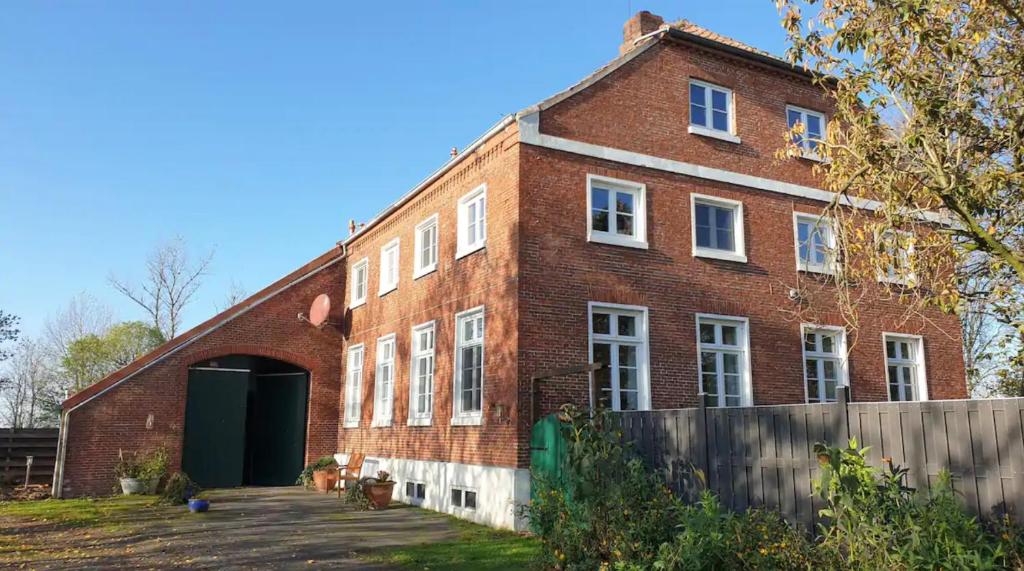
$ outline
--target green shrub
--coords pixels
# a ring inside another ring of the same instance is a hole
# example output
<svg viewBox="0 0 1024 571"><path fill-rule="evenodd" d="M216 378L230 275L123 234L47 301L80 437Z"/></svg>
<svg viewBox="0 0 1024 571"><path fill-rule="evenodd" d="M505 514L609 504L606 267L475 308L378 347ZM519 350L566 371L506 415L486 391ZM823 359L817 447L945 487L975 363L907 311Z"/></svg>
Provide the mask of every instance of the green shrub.
<svg viewBox="0 0 1024 571"><path fill-rule="evenodd" d="M179 505L187 503L188 497L198 495L201 491L200 486L193 481L188 475L183 472L176 472L169 477L161 495L163 503L174 505Z"/></svg>
<svg viewBox="0 0 1024 571"><path fill-rule="evenodd" d="M684 510L682 520L678 525L678 534L673 541L663 544L653 565L654 569L669 571L730 569L807 569L813 561L812 546L804 534L787 523L776 513L757 509L738 514L724 510L715 495L705 490L699 503Z"/></svg>
<svg viewBox="0 0 1024 571"><path fill-rule="evenodd" d="M314 471L320 470L338 465L333 456L323 456L316 461L307 465L299 475L296 480L295 484L307 487L311 485Z"/></svg>
<svg viewBox="0 0 1024 571"><path fill-rule="evenodd" d="M546 568L570 570L590 570L630 564L649 567L660 545L672 538L674 525L682 505L664 484L660 476L647 470L640 460L633 458L621 442L621 434L610 428L608 412L599 412L592 418L572 407L565 407L563 415L567 452L559 481L552 481L534 474L534 498L524 511L533 530L542 541L541 565Z"/></svg>
<svg viewBox="0 0 1024 571"><path fill-rule="evenodd" d="M145 480L160 479L166 476L169 462L167 451L162 446L145 453L140 460L140 477Z"/></svg>
<svg viewBox="0 0 1024 571"><path fill-rule="evenodd" d="M375 478L366 477L361 478L356 481L350 481L348 485L345 489L344 502L352 506L358 511L365 511L370 509L371 502L369 497L364 490L363 485L366 481L379 481Z"/></svg>
<svg viewBox="0 0 1024 571"><path fill-rule="evenodd" d="M956 500L949 474L943 471L929 492L916 492L905 485L906 470L889 464L887 470L881 471L867 465L865 458L866 449L859 449L856 440L851 440L847 448L816 445L815 450L822 465L822 473L814 488L828 506L819 513L827 520L820 526L822 537L820 552L841 567L851 569L987 569L1002 568L1010 564L1005 548L994 534L986 533L978 520L965 512Z"/></svg>

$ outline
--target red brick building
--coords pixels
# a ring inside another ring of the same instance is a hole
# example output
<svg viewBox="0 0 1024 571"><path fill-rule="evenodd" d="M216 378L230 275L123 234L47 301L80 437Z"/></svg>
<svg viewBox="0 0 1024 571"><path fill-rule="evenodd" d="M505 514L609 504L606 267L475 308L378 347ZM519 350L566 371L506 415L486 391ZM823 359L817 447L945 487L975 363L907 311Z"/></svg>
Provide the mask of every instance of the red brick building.
<svg viewBox="0 0 1024 571"><path fill-rule="evenodd" d="M118 452L166 446L176 467L199 466L195 451L222 418L204 410L197 386L216 387L233 371L250 395L237 457L240 484L259 483L259 457L252 454L254 427L273 427L272 393L277 378L307 383L300 438L303 460L334 453L366 452L369 468L390 470L400 499L495 525L514 526L514 506L529 498L529 438L534 412L550 412L565 402L589 403L591 382L602 400L617 409L693 407L702 391L713 407L813 402L833 398L836 386L849 385L855 400L966 398L959 321L938 312L907 322L896 303L882 299L863 310L856 335L843 329L828 279L830 230L819 214L832 195L816 187L814 146L808 137L803 158L776 158L790 123L803 122L810 136L822 133L831 104L804 72L762 52L685 22L670 26L644 11L627 22L620 56L576 86L503 120L400 199L329 251L290 275L65 402L55 493L65 496L108 492ZM335 300L326 328L318 329L297 317L320 292ZM609 365L597 371L549 377L531 394L531 377L593 363ZM790 291L800 281L812 291L798 313Z"/></svg>

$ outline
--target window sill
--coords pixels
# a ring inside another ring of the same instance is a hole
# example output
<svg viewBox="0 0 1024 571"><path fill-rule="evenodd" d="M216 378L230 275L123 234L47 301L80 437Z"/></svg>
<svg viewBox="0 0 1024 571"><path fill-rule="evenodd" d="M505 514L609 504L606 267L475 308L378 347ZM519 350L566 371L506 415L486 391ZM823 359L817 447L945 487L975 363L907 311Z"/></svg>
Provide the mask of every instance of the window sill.
<svg viewBox="0 0 1024 571"><path fill-rule="evenodd" d="M588 242L620 246L646 250L650 248L645 240L623 237L612 234L600 233L590 233L588 236Z"/></svg>
<svg viewBox="0 0 1024 571"><path fill-rule="evenodd" d="M345 421L343 425L343 428L358 428L359 426L359 422L357 421Z"/></svg>
<svg viewBox="0 0 1024 571"><path fill-rule="evenodd" d="M482 415L464 415L462 416L453 416L451 420L451 426L479 426L483 424L483 419Z"/></svg>
<svg viewBox="0 0 1024 571"><path fill-rule="evenodd" d="M380 297L382 297L389 293L398 289L397 283L396 285L391 286L388 288L379 290L378 295Z"/></svg>
<svg viewBox="0 0 1024 571"><path fill-rule="evenodd" d="M477 251L485 248L485 241L476 245L470 246L465 247L464 249L460 249L456 251L455 259L459 259L463 257L467 256Z"/></svg>
<svg viewBox="0 0 1024 571"><path fill-rule="evenodd" d="M804 264L798 264L798 271L802 272L809 273L824 275L835 276L836 274L835 270L831 268L825 267L816 266L812 266Z"/></svg>
<svg viewBox="0 0 1024 571"><path fill-rule="evenodd" d="M417 427L426 427L432 425L432 417L425 417L421 418L412 418L408 419L407 425Z"/></svg>
<svg viewBox="0 0 1024 571"><path fill-rule="evenodd" d="M383 419L381 420L374 420L371 424L371 428L389 428L393 425L390 419Z"/></svg>
<svg viewBox="0 0 1024 571"><path fill-rule="evenodd" d="M349 306L349 309L355 309L359 307L363 306L367 303L365 298L361 300L357 302L356 302Z"/></svg>
<svg viewBox="0 0 1024 571"><path fill-rule="evenodd" d="M717 139L736 144L740 144L741 140L739 137L730 133L707 128L695 125L690 125L688 128L688 133L708 137Z"/></svg>
<svg viewBox="0 0 1024 571"><path fill-rule="evenodd" d="M743 254L733 252L696 248L693 251L693 256L714 259L744 263L747 263L747 257Z"/></svg>
<svg viewBox="0 0 1024 571"><path fill-rule="evenodd" d="M437 264L419 270L415 270L413 274L413 279L415 280L435 272L437 269Z"/></svg>
<svg viewBox="0 0 1024 571"><path fill-rule="evenodd" d="M815 153L807 151L802 151L799 156L799 158L809 161L821 163L825 163L827 162L825 158Z"/></svg>

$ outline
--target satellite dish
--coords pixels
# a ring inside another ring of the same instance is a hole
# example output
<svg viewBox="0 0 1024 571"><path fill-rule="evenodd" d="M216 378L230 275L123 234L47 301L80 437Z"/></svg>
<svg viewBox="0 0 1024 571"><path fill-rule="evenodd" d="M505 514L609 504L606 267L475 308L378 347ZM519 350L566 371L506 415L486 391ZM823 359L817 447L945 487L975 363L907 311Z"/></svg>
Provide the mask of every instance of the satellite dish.
<svg viewBox="0 0 1024 571"><path fill-rule="evenodd" d="M319 328L326 322L331 306L330 297L326 294L319 294L312 303L309 312L309 322L314 326Z"/></svg>

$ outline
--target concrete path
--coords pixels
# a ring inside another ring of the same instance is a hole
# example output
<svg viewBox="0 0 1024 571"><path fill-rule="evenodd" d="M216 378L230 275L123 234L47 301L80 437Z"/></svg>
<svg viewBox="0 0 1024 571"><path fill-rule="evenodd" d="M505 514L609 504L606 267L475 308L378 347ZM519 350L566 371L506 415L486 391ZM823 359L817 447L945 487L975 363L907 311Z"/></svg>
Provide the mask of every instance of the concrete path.
<svg viewBox="0 0 1024 571"><path fill-rule="evenodd" d="M74 533L62 533L60 539L66 546L60 557L33 561L26 568L51 569L156 569L177 568L200 569L342 569L383 570L388 568L361 562L356 553L392 546L411 545L455 539L459 535L442 515L397 504L384 511L354 512L333 494L327 495L291 487L287 488L245 488L210 492L211 510L205 514L188 514L185 507L161 508L141 514L126 523L127 532L118 535L92 534L77 539Z"/></svg>

